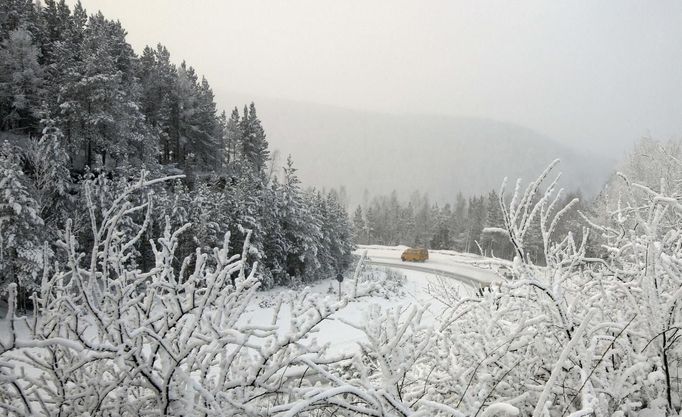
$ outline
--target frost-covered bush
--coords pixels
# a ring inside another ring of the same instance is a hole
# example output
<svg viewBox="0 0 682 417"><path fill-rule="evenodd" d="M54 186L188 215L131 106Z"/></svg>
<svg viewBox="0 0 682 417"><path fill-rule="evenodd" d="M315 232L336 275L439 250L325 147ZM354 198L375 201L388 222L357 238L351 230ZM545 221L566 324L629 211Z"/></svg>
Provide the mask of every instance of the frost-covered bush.
<svg viewBox="0 0 682 417"><path fill-rule="evenodd" d="M18 415L139 415L144 414L171 415L231 415L252 407L257 408L287 380L286 369L302 354L317 355L315 348L299 346L299 341L315 323L332 313L336 305L317 315L307 314L305 298L294 305L302 314L290 323L290 332L283 337L276 334L276 319L270 326L258 327L238 322L260 284L253 273L247 276L241 259L248 249L248 238L241 254L232 255L227 234L222 246L209 253L197 250L191 270L187 258L178 271L173 265L178 238L188 226L174 231L167 227L162 237L152 243L155 265L148 271L135 270L128 261L147 224L132 235L121 230L126 218L140 211L152 212L152 200L136 206L131 203L130 195L151 185L157 181L141 181L121 194L111 207L98 216L92 198L88 198L93 236L92 250L88 254L79 251L69 222L61 243L67 262L52 274L44 273L39 293L34 294L35 312L32 317L18 318L15 309L16 286L11 286L6 334L1 338L0 363L3 382L0 394L2 408Z"/></svg>
<svg viewBox="0 0 682 417"><path fill-rule="evenodd" d="M151 197L130 198L157 181L142 181L127 188L101 215L95 214L93 200L88 198L93 242L86 252L77 246L69 226L60 242L67 262L46 270L34 299L35 313L27 318L16 315L15 286L10 286L9 308L0 342L0 406L11 415L151 415L318 416L323 415L372 416L491 416L495 415L584 416L674 415L679 412L680 330L682 322L682 197L663 180L655 190L622 176L627 191L601 224L589 218L580 239L556 234L556 223L565 212L555 180L543 190L542 183L554 165L524 189L518 181L511 199L500 193L506 233L517 254L509 278L474 296L440 287L442 305L383 310L377 306L369 310L364 321L346 324L365 332L359 350L333 355L313 337L318 326L353 299L369 294L375 286L360 280L364 262L359 262L342 298L313 294L305 288L277 300L269 325L252 325L243 317L247 306L256 303L255 293L260 284L254 266L247 275L245 256L249 249L249 237L242 248L230 248L229 234L219 248L196 251L191 259L175 260L178 238L188 229L166 227L161 237L150 242L155 262L144 270L129 261L148 223L127 223L124 218L154 211ZM525 244L530 223L539 222L546 266L534 265ZM585 244L591 232L598 235L608 256L599 259L588 256Z"/></svg>
<svg viewBox="0 0 682 417"><path fill-rule="evenodd" d="M404 286L406 282L406 276L401 272L395 269L389 268L374 267L370 266L361 276L360 282L368 285L372 288L370 294L383 297L387 299L391 299L397 297L401 297L405 295Z"/></svg>
<svg viewBox="0 0 682 417"><path fill-rule="evenodd" d="M607 213L612 222L606 225L590 224L592 231L600 234L609 257L596 260L586 255L587 230L577 242L573 234L554 236L555 226L567 207L557 207L561 192L556 190L556 180L542 192L541 186L554 164L525 190L518 181L510 201L501 196L506 231L517 253L511 279L493 286L479 297L467 297L455 291L440 296L448 306L437 331L426 367L432 369L429 376L432 400L451 405L467 415L483 414L498 402L517 408L522 415L547 416L580 415L633 416L644 410L660 415L676 414L680 408L679 375L681 347L679 331L682 316L679 303L682 293L682 195L670 192L664 180L656 190L622 178L629 193ZM524 239L532 221L540 221L546 266L535 266L528 257Z"/></svg>
<svg viewBox="0 0 682 417"><path fill-rule="evenodd" d="M0 406L6 414L22 416L107 415L295 416L325 408L343 408L354 411L373 410L371 415L397 415L382 411L385 407L410 408L390 393L374 392L371 385L342 379L348 366L365 369L354 354L329 355L327 345L319 346L312 336L317 326L349 302L348 298L314 296L306 289L279 300L268 325L252 325L243 317L247 307L253 303L260 283L254 266L247 276L244 258L249 249L249 233L241 250L234 254L228 233L221 246L206 252L198 248L192 259L186 257L177 269L174 254L187 225L174 230L168 225L160 238L149 242L154 255L154 266L144 271L129 260L149 224L154 205L150 195L143 192L161 180L141 181L126 188L107 209L97 213L89 182L85 187L93 237L87 253L77 243L69 221L60 242L65 262L44 270L38 291L33 296L34 314L20 317L16 310L16 284L9 285L8 308L0 340ZM128 229L127 217L147 212L137 229ZM290 319L280 314L285 305ZM147 196L138 202L140 193Z"/></svg>
<svg viewBox="0 0 682 417"><path fill-rule="evenodd" d="M624 197L604 214L605 225L587 219L579 241L572 232L565 236L556 234L556 224L575 202L559 207L562 192L556 188L557 179L543 189L543 184L556 162L524 189L518 181L510 200L505 197L504 186L500 198L507 235L517 254L509 278L474 296L445 284L433 289L444 308L430 324L418 308L406 312L372 310L362 328L369 341L363 345L363 355L346 377L370 390L379 389L410 404L440 404L426 415L457 415L610 416L677 415L680 410L679 372L682 347L680 343L682 283L682 195L663 180L656 189L635 183L622 174ZM539 223L546 266L534 265L525 244L532 222ZM602 259L589 257L586 248L590 233L598 234L608 256Z"/></svg>

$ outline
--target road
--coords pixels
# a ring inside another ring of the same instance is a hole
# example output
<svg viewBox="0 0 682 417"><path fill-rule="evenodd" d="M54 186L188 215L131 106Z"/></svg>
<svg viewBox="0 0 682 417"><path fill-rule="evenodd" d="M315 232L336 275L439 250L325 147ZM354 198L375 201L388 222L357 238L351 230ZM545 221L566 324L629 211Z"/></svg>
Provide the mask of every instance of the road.
<svg viewBox="0 0 682 417"><path fill-rule="evenodd" d="M487 286L489 282L478 280L462 274L430 267L419 263L410 263L404 262L400 264L389 262L374 261L370 258L366 262L371 265L382 266L398 269L411 270L428 273L434 275L452 278L473 287Z"/></svg>
<svg viewBox="0 0 682 417"><path fill-rule="evenodd" d="M402 262L400 256L405 248L400 246L396 247L378 246L374 245L366 246L360 245L356 253L360 254L367 250L367 263L374 265L407 270L417 271L454 279L473 287L478 288L482 286L487 286L501 278L493 270L475 266L476 263L485 263L485 258L468 254L463 254L451 251L430 251L428 260L422 263Z"/></svg>

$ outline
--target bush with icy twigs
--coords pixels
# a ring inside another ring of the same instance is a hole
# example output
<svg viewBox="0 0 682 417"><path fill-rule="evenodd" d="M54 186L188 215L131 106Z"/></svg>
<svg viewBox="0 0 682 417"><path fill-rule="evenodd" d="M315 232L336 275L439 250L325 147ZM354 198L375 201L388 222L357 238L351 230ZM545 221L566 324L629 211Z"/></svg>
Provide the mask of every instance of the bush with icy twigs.
<svg viewBox="0 0 682 417"><path fill-rule="evenodd" d="M174 259L179 237L189 226L173 230L167 226L162 237L151 243L155 265L148 271L137 270L127 261L147 226L147 220L135 234L118 230L129 215L146 210L148 220L154 207L150 195L136 206L129 196L165 179L147 181L143 178L116 198L109 209L96 216L89 189L86 183L93 241L91 253L80 252L68 221L61 245L65 254L65 266L43 275L39 293L33 294L34 315L22 318L16 314L16 287L10 286L6 323L8 332L0 339L0 406L11 415L209 415L294 416L328 407L341 407L352 411L373 410L371 415L399 415L383 408L408 409L400 400L373 393L368 386L342 380L337 370L354 364L354 355L330 356L326 346L319 346L310 338L317 326L347 304L349 299L313 297L307 289L281 301L287 303L292 318L285 323L280 315L281 304L276 307L269 325L254 326L242 319L247 306L253 304L259 284L255 265L246 276L244 258L249 249L249 236L240 254L232 255L228 233L222 246L207 253L198 249L192 258L186 258L177 270ZM348 398L355 394L364 405ZM365 294L361 286L357 296Z"/></svg>
<svg viewBox="0 0 682 417"><path fill-rule="evenodd" d="M609 256L601 260L586 256L587 229L581 240L553 235L557 221L568 209L557 207L556 180L541 193L541 184L553 166L524 190L518 181L509 204L500 192L507 233L518 254L513 267L513 277L474 297L458 292L441 297L449 302L435 324L424 321L425 308L393 310L370 309L363 323L345 323L360 329L366 336L358 351L333 357L311 337L317 326L354 298L365 295L371 286L356 283L362 266L358 266L344 298L313 296L306 290L285 299L292 318L284 324L277 304L269 326L250 326L240 319L259 286L254 267L247 277L241 256L230 256L229 239L210 253L197 251L192 262L185 260L178 271L171 265L179 231L169 230L154 244L155 267L145 272L131 269L125 258L140 235L117 234L121 218L138 210L152 210L151 201L135 207L119 198L99 222L92 222L95 243L91 254L79 253L67 227L63 245L68 256L68 267L43 277L40 294L35 294L36 315L17 318L11 290L8 315L9 330L0 347L0 405L14 415L133 415L148 414L286 416L316 416L331 413L372 416L480 416L503 415L564 416L569 415L634 416L642 412L673 414L681 407L675 379L679 372L682 284L682 207L679 195L668 193L664 182L657 191L623 179L631 191L610 214L611 223L599 226L586 217L592 231L598 233ZM525 254L524 237L534 219L540 223L547 266L535 266ZM23 335L17 330L23 322L31 334ZM142 182L126 192L140 190L151 182Z"/></svg>

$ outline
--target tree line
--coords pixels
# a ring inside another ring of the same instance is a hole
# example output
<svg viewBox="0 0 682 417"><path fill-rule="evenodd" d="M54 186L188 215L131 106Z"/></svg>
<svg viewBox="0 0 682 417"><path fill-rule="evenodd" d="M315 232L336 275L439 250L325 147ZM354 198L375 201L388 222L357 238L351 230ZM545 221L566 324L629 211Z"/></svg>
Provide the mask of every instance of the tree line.
<svg viewBox="0 0 682 417"><path fill-rule="evenodd" d="M363 204L358 205L351 215L354 241L359 244L404 245L415 247L452 250L508 259L515 257L515 250L504 230L504 221L499 193L492 189L488 194L466 197L461 193L457 194L454 203L439 204L430 200L427 194L415 191L406 202L401 200L395 191L387 195L377 196ZM579 226L581 220L577 210L586 211L587 207L582 198L580 190L561 195L561 203L566 204L577 197L581 202L560 219L557 231L558 237ZM535 221L531 226L526 246L529 256L536 262L544 262L542 250L543 245L539 222Z"/></svg>
<svg viewBox="0 0 682 417"><path fill-rule="evenodd" d="M234 247L241 247L251 230L249 261L257 264L265 287L311 281L344 270L350 261L352 247L350 222L337 192L303 188L291 158L279 170L270 153L267 137L254 103L229 112L219 111L209 82L187 63L174 64L165 46L147 47L138 56L126 40L126 31L119 22L107 19L101 12L89 15L79 1L72 9L62 0L46 0L41 6L30 0L0 0L0 137L4 142L0 151L0 285L4 288L11 282L17 283L20 297L39 287L41 271L56 262L67 262L58 244L68 220L75 238L84 249L94 244L88 233L92 222L106 218L106 210L125 190L141 178L179 175L177 180L153 186L155 211L137 211L125 229L132 234L145 230L145 241L160 236L168 225L173 229L190 224L178 242L178 260L194 253L196 247L209 248L219 246L225 232L230 231ZM140 244L136 254L125 261L134 266L147 267L154 261L148 245ZM191 265L175 265L189 275ZM88 211L86 201L98 208L94 213Z"/></svg>

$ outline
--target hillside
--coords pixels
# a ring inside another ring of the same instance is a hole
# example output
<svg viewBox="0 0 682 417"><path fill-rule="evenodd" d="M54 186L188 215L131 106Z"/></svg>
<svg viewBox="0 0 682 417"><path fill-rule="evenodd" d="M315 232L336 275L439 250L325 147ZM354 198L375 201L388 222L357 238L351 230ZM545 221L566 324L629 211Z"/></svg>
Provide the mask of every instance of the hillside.
<svg viewBox="0 0 682 417"><path fill-rule="evenodd" d="M404 196L417 189L428 192L431 197L440 201L452 201L457 190L467 194L481 193L498 188L503 177L530 179L555 158L562 159L563 184L568 188L580 187L587 194L596 193L613 165L611 161L566 147L535 131L516 125L490 120L429 115L393 115L352 110L316 104L262 98L257 100L259 115L267 130L271 148L280 150L281 161L291 152L304 182L321 188L345 186L354 202L360 201L365 189L371 194L386 193L395 189ZM235 94L217 93L217 99L223 107L228 108L251 99Z"/></svg>

